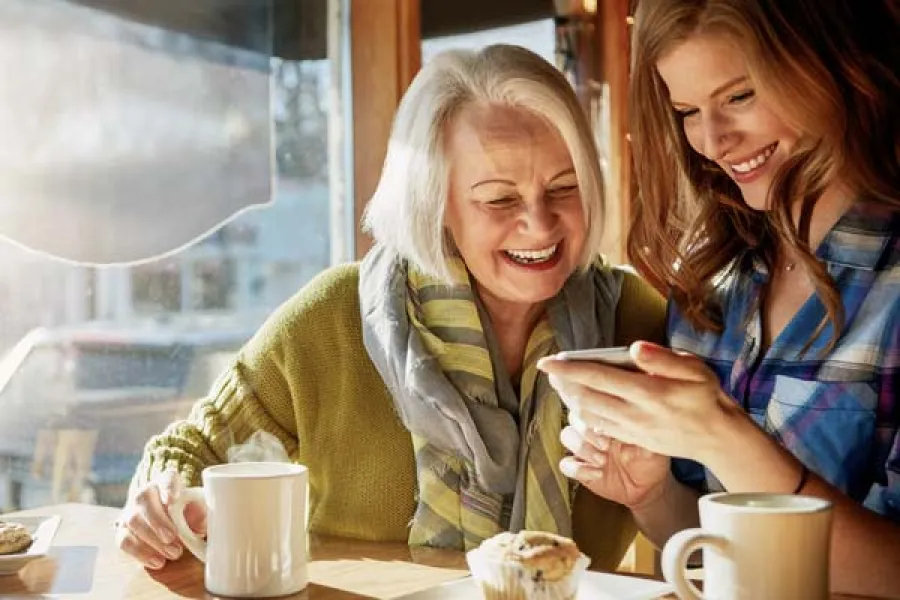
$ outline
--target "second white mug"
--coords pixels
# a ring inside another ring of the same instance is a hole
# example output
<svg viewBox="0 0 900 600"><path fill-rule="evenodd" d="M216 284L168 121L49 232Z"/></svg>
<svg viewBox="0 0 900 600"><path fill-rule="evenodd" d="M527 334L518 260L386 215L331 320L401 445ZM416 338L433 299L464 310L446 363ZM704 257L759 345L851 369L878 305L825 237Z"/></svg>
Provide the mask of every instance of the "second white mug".
<svg viewBox="0 0 900 600"><path fill-rule="evenodd" d="M185 546L205 564L205 587L214 595L253 598L265 598L295 594L308 585L306 528L308 475L306 466L271 462L247 462L218 465L206 468L202 473L203 487L187 488L168 511ZM207 539L203 540L190 530L184 517L185 505L191 502L205 503L207 510Z"/></svg>
<svg viewBox="0 0 900 600"><path fill-rule="evenodd" d="M821 600L829 597L829 567L832 506L828 500L807 496L755 493L717 493L701 497L699 501L701 528L682 530L667 541L662 554L662 569L666 580L674 585L680 598L689 599L744 600L763 598L767 600ZM703 552L704 591L702 595L684 574L689 556L701 547Z"/></svg>

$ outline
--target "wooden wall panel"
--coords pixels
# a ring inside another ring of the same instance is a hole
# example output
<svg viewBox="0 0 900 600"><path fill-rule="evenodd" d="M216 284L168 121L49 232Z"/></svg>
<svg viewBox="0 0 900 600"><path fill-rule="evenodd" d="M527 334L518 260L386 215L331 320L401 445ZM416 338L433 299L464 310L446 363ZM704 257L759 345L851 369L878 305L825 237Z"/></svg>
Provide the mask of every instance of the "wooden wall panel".
<svg viewBox="0 0 900 600"><path fill-rule="evenodd" d="M601 0L598 7L598 50L602 81L606 84L606 89L609 112L609 169L610 179L607 183L607 245L604 252L615 262L625 262L625 245L630 213L629 208L631 200L631 159L630 146L627 140L628 126L628 112L629 44L630 28L627 22L629 15L629 0Z"/></svg>
<svg viewBox="0 0 900 600"><path fill-rule="evenodd" d="M402 95L421 65L420 0L351 0L350 15L353 121L354 197L356 228L356 256L361 258L371 246L371 240L360 232L359 224L365 205L375 190L383 164L393 116Z"/></svg>

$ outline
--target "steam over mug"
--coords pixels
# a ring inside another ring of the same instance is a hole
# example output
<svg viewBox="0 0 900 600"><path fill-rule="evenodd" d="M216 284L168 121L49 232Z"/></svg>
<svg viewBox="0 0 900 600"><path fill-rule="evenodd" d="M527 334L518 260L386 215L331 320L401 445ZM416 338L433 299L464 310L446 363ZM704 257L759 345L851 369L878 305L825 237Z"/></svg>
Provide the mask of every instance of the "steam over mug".
<svg viewBox="0 0 900 600"><path fill-rule="evenodd" d="M179 536L191 553L205 563L205 587L213 595L254 598L264 598L295 594L308 585L306 528L308 475L306 466L272 462L246 462L219 465L206 468L202 473L203 487L187 488L168 510ZM187 525L184 515L185 505L192 502L199 502L207 506L207 540L200 539Z"/></svg>
<svg viewBox="0 0 900 600"><path fill-rule="evenodd" d="M675 587L680 599L714 599L819 600L829 598L829 566L832 505L826 500L807 496L755 493L717 493L701 497L699 503L701 528L681 531L668 540L662 554L662 568L665 579ZM685 570L688 557L699 548L703 548L704 595L686 579Z"/></svg>

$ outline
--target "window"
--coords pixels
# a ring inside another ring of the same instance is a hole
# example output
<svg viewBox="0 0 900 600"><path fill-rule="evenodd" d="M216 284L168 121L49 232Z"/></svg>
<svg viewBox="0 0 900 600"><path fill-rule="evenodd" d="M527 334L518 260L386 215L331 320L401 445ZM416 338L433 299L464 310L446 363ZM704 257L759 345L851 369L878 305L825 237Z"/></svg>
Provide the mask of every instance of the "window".
<svg viewBox="0 0 900 600"><path fill-rule="evenodd" d="M142 75L143 87L114 89L116 102L66 106L67 94L52 93L53 106L12 107L9 95L0 94L0 121L18 109L40 141L50 139L46 128L62 122L60 115L78 110L77 127L66 132L75 147L51 157L65 169L75 169L78 157L90 155L87 183L98 183L94 173L135 174L133 193L147 212L133 215L138 221L168 210L172 229L190 215L192 204L216 202L229 195L245 194L234 206L266 205L243 210L177 251L125 266L99 267L63 262L0 237L0 512L73 500L120 505L144 444L203 395L269 313L331 262L331 203L350 200L332 197L329 187L329 62L323 56L272 58L229 39L210 42L203 34L169 29L153 20L112 13L61 0L9 0L0 7L0 31L20 33L0 38L0 54L20 59L17 86L33 84L21 46L31 44L30 33L91 50L118 43L117 52L144 52L155 69ZM228 88L244 112L265 116L265 127L275 138L229 153L231 168L244 168L241 185L273 155L268 179L236 190L227 168L211 167L202 152L171 153L171 139L190 145L202 134L242 136L254 125L223 109L223 120L204 119L220 108L222 89L205 90L178 66L192 62L194 79L206 69L242 68L246 61L266 77L263 97L240 87ZM188 181L190 173L209 168L206 184L190 190L166 188L167 178ZM109 125L119 119L145 119L144 130L118 131ZM37 150L15 165L0 151L0 170L37 164ZM65 48L32 60L58 61L59 77L63 80ZM117 223L100 212L102 231L116 231ZM166 192L183 194L180 202L165 210ZM241 3L200 2L198 6L229 9ZM125 159L135 147L141 151L134 170ZM185 76L182 98L171 80ZM73 19L84 26L78 31L64 29ZM46 89L31 89L35 99L51 93ZM210 14L213 25L229 15ZM264 1L245 9L256 15ZM165 140L154 128L168 127ZM255 97L262 105L239 104ZM150 233L166 236L166 227ZM91 128L92 119L106 124ZM155 175L140 172L152 166Z"/></svg>
<svg viewBox="0 0 900 600"><path fill-rule="evenodd" d="M541 56L553 65L555 61L555 27L552 19L542 19L542 20L460 34L424 39L422 43L422 63L428 62L437 52L453 48L476 49L492 44L499 43L513 44L525 47Z"/></svg>

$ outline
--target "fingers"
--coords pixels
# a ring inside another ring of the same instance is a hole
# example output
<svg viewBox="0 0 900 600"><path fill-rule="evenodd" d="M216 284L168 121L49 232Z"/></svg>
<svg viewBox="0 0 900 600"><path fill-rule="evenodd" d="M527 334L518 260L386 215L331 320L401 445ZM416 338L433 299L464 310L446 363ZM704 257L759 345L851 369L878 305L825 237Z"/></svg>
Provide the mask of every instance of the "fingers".
<svg viewBox="0 0 900 600"><path fill-rule="evenodd" d="M551 376L551 383L559 394L561 399L571 412L579 413L589 422L593 418L612 420L623 422L635 419L638 415L636 408L621 398L580 384L560 377Z"/></svg>
<svg viewBox="0 0 900 600"><path fill-rule="evenodd" d="M559 464L560 470L565 476L578 481L586 485L595 482L603 477L603 468L596 467L584 462L573 456L569 456L562 459Z"/></svg>
<svg viewBox="0 0 900 600"><path fill-rule="evenodd" d="M166 474L143 488L129 502L124 509L117 529L116 536L119 547L139 560L148 568L159 569L165 564L166 559L175 560L181 556L183 549L176 535L174 526L160 497L164 492L169 501L174 501L179 492L180 477Z"/></svg>
<svg viewBox="0 0 900 600"><path fill-rule="evenodd" d="M134 510L117 526L116 537L117 543L122 550L135 557L148 568L155 569L162 568L167 560L176 560L182 555L182 546L175 544L167 544L162 541L138 510Z"/></svg>
<svg viewBox="0 0 900 600"><path fill-rule="evenodd" d="M167 470L161 474L156 481L159 487L159 493L160 499L163 505L168 506L175 502L180 495L184 487L181 476L175 471Z"/></svg>
<svg viewBox="0 0 900 600"><path fill-rule="evenodd" d="M136 495L134 502L134 518L146 523L148 532L156 539L165 544L177 543L177 537L174 526L162 501L160 488L155 484L151 483ZM143 531L136 531L140 536Z"/></svg>
<svg viewBox="0 0 900 600"><path fill-rule="evenodd" d="M207 531L207 512L205 506L197 503L192 502L185 505L185 518L188 525L192 531L201 536L205 535Z"/></svg>
<svg viewBox="0 0 900 600"><path fill-rule="evenodd" d="M152 547L141 540L133 531L123 524L117 527L116 536L116 541L119 548L135 558L147 568L154 570L162 569L166 562L166 558Z"/></svg>
<svg viewBox="0 0 900 600"><path fill-rule="evenodd" d="M619 453L619 458L623 465L627 465L633 461L636 460L646 459L652 456L654 453L640 446L628 444L622 444Z"/></svg>
<svg viewBox="0 0 900 600"><path fill-rule="evenodd" d="M568 426L563 429L560 435L561 442L576 458L595 467L601 468L606 464L607 458L604 452L586 440L578 430L572 426Z"/></svg>
<svg viewBox="0 0 900 600"><path fill-rule="evenodd" d="M654 389L659 386L659 382L645 373L634 372L614 367L586 361L569 361L546 358L539 363L539 367L549 375L549 381L566 404L571 408L577 405L585 408L589 406L593 398L598 398L593 394L599 394L608 399L616 398L622 403L624 398L633 403L646 403L645 399L654 397Z"/></svg>
<svg viewBox="0 0 900 600"><path fill-rule="evenodd" d="M631 345L630 352L640 368L650 374L677 380L701 383L706 382L715 377L701 358L686 352L674 351L650 342L640 341Z"/></svg>

